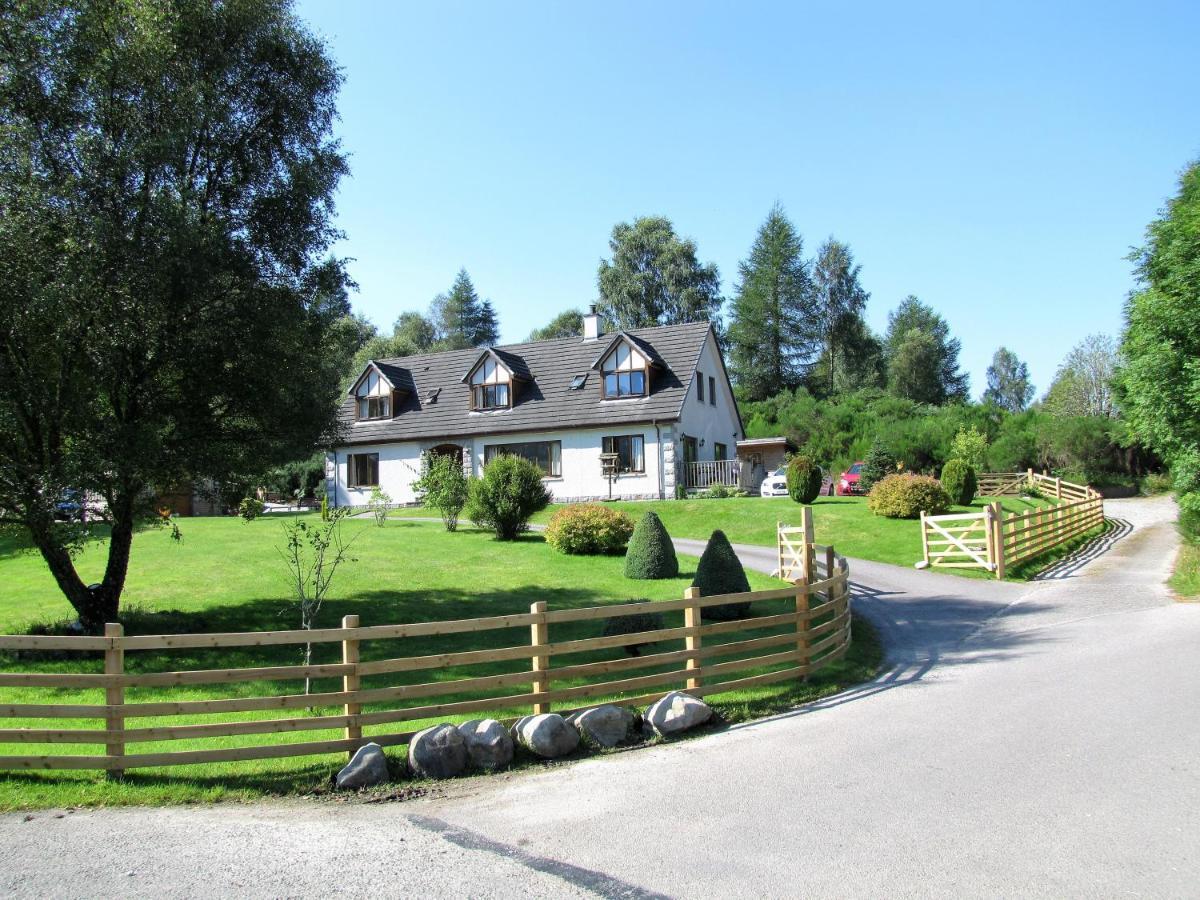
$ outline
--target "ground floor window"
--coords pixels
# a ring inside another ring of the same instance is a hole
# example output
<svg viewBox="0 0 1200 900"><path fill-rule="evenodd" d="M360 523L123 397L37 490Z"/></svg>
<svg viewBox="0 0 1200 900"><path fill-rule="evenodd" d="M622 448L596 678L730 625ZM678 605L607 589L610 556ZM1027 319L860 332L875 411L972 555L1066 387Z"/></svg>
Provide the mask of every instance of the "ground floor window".
<svg viewBox="0 0 1200 900"><path fill-rule="evenodd" d="M727 444L716 442L714 445L714 459L717 461L724 461L728 458Z"/></svg>
<svg viewBox="0 0 1200 900"><path fill-rule="evenodd" d="M546 442L536 442L489 445L484 446L484 462L485 466L499 455L510 455L522 457L534 463L549 477L561 477L561 441L548 441Z"/></svg>
<svg viewBox="0 0 1200 900"><path fill-rule="evenodd" d="M371 487L376 487L379 483L378 471L379 453L362 453L348 455L348 486L352 488Z"/></svg>
<svg viewBox="0 0 1200 900"><path fill-rule="evenodd" d="M642 435L623 435L619 436L607 436L603 438L603 453L608 454L615 454L617 458L617 472L622 473L641 473L645 472L644 457L644 439Z"/></svg>

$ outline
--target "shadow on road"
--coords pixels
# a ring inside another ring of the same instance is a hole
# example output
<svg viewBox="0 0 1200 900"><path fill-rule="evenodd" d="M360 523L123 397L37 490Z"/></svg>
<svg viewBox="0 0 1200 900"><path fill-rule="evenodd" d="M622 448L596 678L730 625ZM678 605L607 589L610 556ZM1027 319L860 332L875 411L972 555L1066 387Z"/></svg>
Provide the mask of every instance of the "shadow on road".
<svg viewBox="0 0 1200 900"><path fill-rule="evenodd" d="M1106 553L1120 540L1132 533L1133 525L1128 520L1109 518L1111 526L1106 532L1096 537L1072 553L1047 568L1034 577L1035 581L1059 580L1073 577L1086 565Z"/></svg>

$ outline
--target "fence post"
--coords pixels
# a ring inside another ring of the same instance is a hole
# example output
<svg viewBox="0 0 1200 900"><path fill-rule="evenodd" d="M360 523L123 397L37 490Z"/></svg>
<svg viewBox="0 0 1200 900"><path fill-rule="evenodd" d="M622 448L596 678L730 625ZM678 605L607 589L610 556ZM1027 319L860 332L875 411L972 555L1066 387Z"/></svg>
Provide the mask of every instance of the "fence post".
<svg viewBox="0 0 1200 900"><path fill-rule="evenodd" d="M826 594L827 600L832 601L836 598L835 587L833 583L833 578L835 571L835 554L833 546L831 545L826 547L825 551L826 573L826 579L830 582Z"/></svg>
<svg viewBox="0 0 1200 900"><path fill-rule="evenodd" d="M1032 489L1035 485L1035 476L1033 468L1029 468L1027 471L1027 484L1029 489Z"/></svg>
<svg viewBox="0 0 1200 900"><path fill-rule="evenodd" d="M542 646L548 643L548 625L545 618L547 607L546 601L538 601L530 605L530 612L538 618L531 625L531 642L534 647ZM532 668L534 675L532 682L532 694L543 694L549 692L549 678L545 671L549 668L549 656L539 655L536 651L532 658ZM533 704L533 715L550 713L550 702L540 702L536 700Z"/></svg>
<svg viewBox="0 0 1200 900"><path fill-rule="evenodd" d="M813 546L815 542L812 510L811 506L803 506L802 511L803 545L804 544L803 554L802 577L806 584L813 582L812 571L815 560L815 552Z"/></svg>
<svg viewBox="0 0 1200 900"><path fill-rule="evenodd" d="M1055 477L1055 495L1057 500L1061 502L1062 498L1062 481L1061 477Z"/></svg>
<svg viewBox="0 0 1200 900"><path fill-rule="evenodd" d="M701 668L701 661L699 655L689 655L686 662L686 668L689 672L686 683L686 689L690 690L701 687L702 682L699 672ZM699 628L701 623L700 609L698 605L690 604L684 608L684 624L686 628L694 630ZM701 647L701 636L697 633L690 633L685 636L685 649L690 653L697 653ZM693 586L685 589L684 599L690 601L698 600L700 596L700 588Z"/></svg>
<svg viewBox="0 0 1200 900"><path fill-rule="evenodd" d="M347 638L342 640L342 664L353 665L353 671L343 676L343 691L347 693L359 691L361 683L358 671L358 664L360 660L360 641L356 638ZM361 703L347 701L344 706L344 716L355 717L345 726L344 735L346 740L362 741L362 726L358 723L357 718L361 712ZM342 621L342 629L358 629L360 622L359 615L345 615ZM358 747L349 750L348 755L352 758Z"/></svg>
<svg viewBox="0 0 1200 900"><path fill-rule="evenodd" d="M123 734L124 718L120 710L124 703L124 686L119 684L105 686L105 704L110 707L117 707L117 711L110 711L106 716L106 755L110 757L123 757L125 753ZM123 624L115 623L106 623L104 629L104 637L113 639L105 653L105 663L104 670L106 675L120 676L124 674L124 651L118 639L124 636ZM124 775L124 769L120 767L106 769L106 778L119 779Z"/></svg>
<svg viewBox="0 0 1200 900"><path fill-rule="evenodd" d="M923 509L920 514L920 523L924 563L924 567L928 568L931 564L930 559L928 535L926 521L926 513Z"/></svg>
<svg viewBox="0 0 1200 900"><path fill-rule="evenodd" d="M807 668L810 662L809 657L809 639L808 635L810 624L807 614L810 608L810 579L807 571L798 585L799 589L796 598L797 626L797 653L798 661ZM804 550L806 559L810 551L807 541ZM802 680L808 681L807 670Z"/></svg>
<svg viewBox="0 0 1200 900"><path fill-rule="evenodd" d="M993 544L995 551L994 561L997 580L1003 580L1005 576L1005 554L1003 524L1003 508L1000 501L995 501L991 504L992 512Z"/></svg>
<svg viewBox="0 0 1200 900"><path fill-rule="evenodd" d="M783 564L784 559L783 552L783 537L782 535L783 523L777 521L777 545L778 567L777 571L779 579L785 579Z"/></svg>

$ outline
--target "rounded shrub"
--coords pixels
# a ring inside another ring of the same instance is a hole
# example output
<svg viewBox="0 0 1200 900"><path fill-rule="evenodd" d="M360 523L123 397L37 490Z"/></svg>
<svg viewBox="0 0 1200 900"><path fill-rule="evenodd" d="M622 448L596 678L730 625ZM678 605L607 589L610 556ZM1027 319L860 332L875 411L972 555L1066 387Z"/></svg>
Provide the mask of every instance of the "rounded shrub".
<svg viewBox="0 0 1200 900"><path fill-rule="evenodd" d="M887 476L875 484L867 498L868 505L875 514L890 518L916 519L922 511L930 515L944 514L951 506L951 498L938 480L930 476L896 474Z"/></svg>
<svg viewBox="0 0 1200 900"><path fill-rule="evenodd" d="M661 613L633 613L610 618L606 620L602 633L605 637L662 630L664 626L664 620ZM631 656L639 656L643 648L651 646L653 642L633 643L624 646L624 651ZM629 600L630 603L645 602L645 598L637 600Z"/></svg>
<svg viewBox="0 0 1200 900"><path fill-rule="evenodd" d="M625 563L625 577L637 579L657 579L677 577L679 570L678 561L669 535L656 513L648 511L636 525L628 544Z"/></svg>
<svg viewBox="0 0 1200 900"><path fill-rule="evenodd" d="M477 526L494 530L499 540L512 540L527 529L529 518L549 504L551 496L542 481L543 473L539 467L526 459L509 455L500 455L486 466L481 477L471 481L466 511L468 516Z"/></svg>
<svg viewBox="0 0 1200 900"><path fill-rule="evenodd" d="M546 542L561 553L575 555L613 554L623 551L634 530L633 520L626 513L598 504L574 504L558 510L552 517L545 533Z"/></svg>
<svg viewBox="0 0 1200 900"><path fill-rule="evenodd" d="M977 477L974 468L968 463L960 459L950 459L943 467L940 481L953 503L964 506L969 504L974 499L977 489Z"/></svg>
<svg viewBox="0 0 1200 900"><path fill-rule="evenodd" d="M823 471L811 459L806 456L797 455L792 457L787 464L786 478L789 495L796 503L809 504L813 502L819 494L823 477Z"/></svg>
<svg viewBox="0 0 1200 900"><path fill-rule="evenodd" d="M744 570L724 532L718 529L712 533L698 564L693 586L699 588L701 596L711 596L747 592L751 589ZM727 620L744 618L749 614L750 602L705 607L701 611L702 618L712 620Z"/></svg>
<svg viewBox="0 0 1200 900"><path fill-rule="evenodd" d="M247 496L241 500L238 506L238 514L243 520L248 522L253 520L264 513L265 508L265 504L255 496Z"/></svg>

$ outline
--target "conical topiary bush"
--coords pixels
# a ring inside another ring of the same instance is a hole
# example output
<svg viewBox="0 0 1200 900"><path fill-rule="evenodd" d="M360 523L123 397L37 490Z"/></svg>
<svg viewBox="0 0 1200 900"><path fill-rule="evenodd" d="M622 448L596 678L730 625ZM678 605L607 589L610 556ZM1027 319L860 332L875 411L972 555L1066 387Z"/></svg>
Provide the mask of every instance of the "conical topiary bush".
<svg viewBox="0 0 1200 900"><path fill-rule="evenodd" d="M637 579L657 579L677 577L679 569L675 551L670 537L658 516L649 510L637 524L629 541L626 555L625 568L626 577Z"/></svg>
<svg viewBox="0 0 1200 900"><path fill-rule="evenodd" d="M700 559L692 586L700 589L701 596L711 596L751 591L746 574L723 530L714 530ZM749 614L750 603L737 603L706 607L701 610L702 618L713 620L727 620L744 618Z"/></svg>

